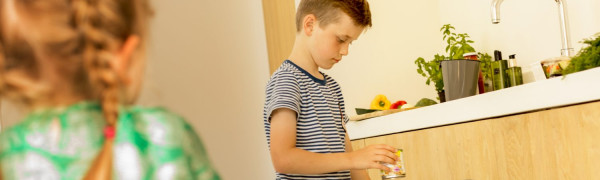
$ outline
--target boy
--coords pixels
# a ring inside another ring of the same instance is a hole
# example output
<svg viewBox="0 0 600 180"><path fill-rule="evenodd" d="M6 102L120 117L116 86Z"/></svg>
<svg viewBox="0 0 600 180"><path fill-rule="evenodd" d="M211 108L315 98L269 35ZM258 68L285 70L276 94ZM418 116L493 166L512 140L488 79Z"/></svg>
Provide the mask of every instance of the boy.
<svg viewBox="0 0 600 180"><path fill-rule="evenodd" d="M348 120L340 87L335 80L323 73L318 68L329 69L343 57L348 54L348 47L362 33L365 27L371 27L371 22L369 6L366 0L303 0L299 5L296 16L297 34L293 49L289 57L272 76L266 87L266 99L264 111L264 124L273 164L277 173L277 179L369 179L365 169L374 168L390 171L379 162L393 163L398 160L394 154L395 148L387 145L373 145L357 151L353 151L345 129L345 124Z"/></svg>

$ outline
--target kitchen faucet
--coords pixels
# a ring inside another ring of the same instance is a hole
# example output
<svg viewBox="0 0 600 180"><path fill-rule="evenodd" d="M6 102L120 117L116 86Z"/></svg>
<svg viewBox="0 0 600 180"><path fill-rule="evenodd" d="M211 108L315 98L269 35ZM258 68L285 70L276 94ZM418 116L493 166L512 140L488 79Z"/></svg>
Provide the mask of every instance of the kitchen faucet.
<svg viewBox="0 0 600 180"><path fill-rule="evenodd" d="M562 44L561 55L564 56L570 56L574 55L573 50L571 46L569 31L569 27L567 14L566 7L564 0L555 0L558 6L561 35L561 40ZM500 21L500 6L503 1L504 0L492 0L491 9L492 23L497 25Z"/></svg>

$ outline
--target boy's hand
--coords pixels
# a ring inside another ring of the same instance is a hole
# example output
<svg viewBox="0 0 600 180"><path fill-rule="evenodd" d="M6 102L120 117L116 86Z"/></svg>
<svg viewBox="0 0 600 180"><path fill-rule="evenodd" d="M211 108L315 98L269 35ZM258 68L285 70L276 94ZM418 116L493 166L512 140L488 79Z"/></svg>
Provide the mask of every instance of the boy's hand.
<svg viewBox="0 0 600 180"><path fill-rule="evenodd" d="M380 169L388 172L392 170L382 164L379 162L383 162L391 164L395 164L398 158L394 153L396 152L396 148L383 144L379 144L375 145L371 145L359 150L349 153L349 157L352 164L353 169Z"/></svg>

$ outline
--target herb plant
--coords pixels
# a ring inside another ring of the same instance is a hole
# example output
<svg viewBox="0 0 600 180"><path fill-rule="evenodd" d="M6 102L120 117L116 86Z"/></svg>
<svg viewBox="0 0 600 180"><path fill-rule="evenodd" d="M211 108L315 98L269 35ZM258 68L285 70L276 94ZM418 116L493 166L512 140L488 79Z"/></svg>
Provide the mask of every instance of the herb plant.
<svg viewBox="0 0 600 180"><path fill-rule="evenodd" d="M491 79L492 77L491 62L492 57L487 53L478 53L480 62L480 68L484 77L484 79Z"/></svg>
<svg viewBox="0 0 600 180"><path fill-rule="evenodd" d="M594 38L587 39L582 42L589 46L582 48L579 52L575 57L571 58L571 61L567 67L563 72L565 75L568 74L585 70L600 66L600 33L597 33Z"/></svg>
<svg viewBox="0 0 600 180"><path fill-rule="evenodd" d="M451 24L444 24L440 29L443 35L443 40L447 43L445 51L448 55L442 55L438 54L434 55L433 60L427 61L424 58L420 57L415 60L415 64L417 65L417 72L422 76L427 78L426 83L428 86L432 82L434 83L435 89L438 93L443 91L444 86L442 77L442 73L440 68L440 64L442 60L463 59L463 54L471 52L476 52L474 48L470 45L475 41L470 40L470 36L466 33L455 33L451 31L456 29ZM481 64L480 62L481 67L484 77L488 78L491 76L490 71L491 57L486 53L478 53L480 58Z"/></svg>

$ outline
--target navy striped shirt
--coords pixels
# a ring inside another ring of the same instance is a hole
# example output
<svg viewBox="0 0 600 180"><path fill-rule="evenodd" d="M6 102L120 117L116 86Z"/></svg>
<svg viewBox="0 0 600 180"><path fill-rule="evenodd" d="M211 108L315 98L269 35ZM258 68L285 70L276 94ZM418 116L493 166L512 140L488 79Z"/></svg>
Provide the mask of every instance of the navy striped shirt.
<svg viewBox="0 0 600 180"><path fill-rule="evenodd" d="M287 59L272 76L266 87L266 99L264 109L264 125L267 141L270 148L270 117L272 112L279 108L287 108L295 111L298 115L296 131L296 147L302 149L312 152L319 153L336 153L345 152L345 136L346 132L343 126L342 121L346 123L348 119L345 113L345 106L340 87L335 80L323 73L324 79L319 79L313 76L306 71ZM350 179L350 170L317 175L283 174L277 172L277 179Z"/></svg>

